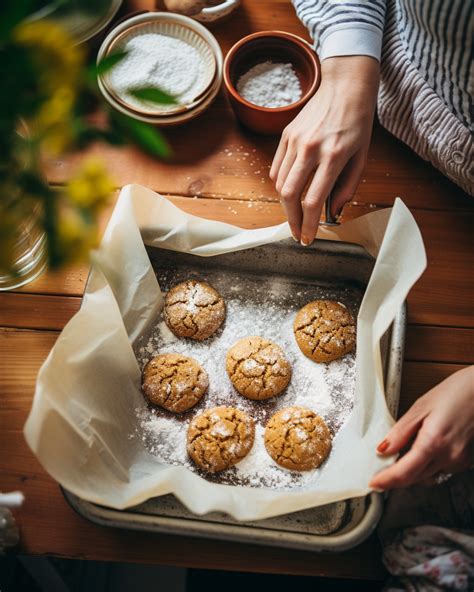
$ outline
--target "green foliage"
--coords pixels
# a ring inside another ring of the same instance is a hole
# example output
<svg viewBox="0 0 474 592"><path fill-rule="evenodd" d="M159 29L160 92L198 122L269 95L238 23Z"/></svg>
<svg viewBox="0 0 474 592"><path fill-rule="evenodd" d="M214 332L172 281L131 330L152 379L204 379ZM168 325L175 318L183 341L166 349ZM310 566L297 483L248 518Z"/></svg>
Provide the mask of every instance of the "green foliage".
<svg viewBox="0 0 474 592"><path fill-rule="evenodd" d="M153 156L164 158L171 156L171 149L158 129L154 128L149 125L133 119L117 112L111 112L112 119L120 130L124 133L125 137L132 140L147 152Z"/></svg>
<svg viewBox="0 0 474 592"><path fill-rule="evenodd" d="M177 104L176 99L171 95L155 87L144 87L140 88L131 88L126 92L131 95L137 99L163 105Z"/></svg>
<svg viewBox="0 0 474 592"><path fill-rule="evenodd" d="M96 243L98 235L97 214L114 188L100 162L88 162L61 188L51 188L40 172L40 154L43 149L58 154L66 150L83 149L93 142L103 142L119 146L131 141L156 158L169 158L171 151L165 139L158 129L117 112L105 104L97 86L97 78L109 72L126 57L126 51L115 52L96 64L85 65L83 51L59 25L45 19L33 21L25 19L32 12L42 9L51 14L62 14L66 10L83 10L99 13L106 7L108 0L58 0L51 2L36 0L0 0L0 269L15 273L8 256L13 244L14 230L34 206L41 206L43 228L46 234L50 267L56 267L85 255ZM173 97L157 88L146 87L131 90L134 97L151 102L170 105L176 102ZM97 126L94 114L100 104L105 115Z"/></svg>
<svg viewBox="0 0 474 592"><path fill-rule="evenodd" d="M127 52L123 51L118 51L108 55L102 59L99 63L89 66L88 70L88 74L90 78L95 80L96 77L103 75L112 69L126 57Z"/></svg>
<svg viewBox="0 0 474 592"><path fill-rule="evenodd" d="M6 40L16 25L19 23L31 13L33 6L32 0L1 0L2 4L0 12L0 41Z"/></svg>

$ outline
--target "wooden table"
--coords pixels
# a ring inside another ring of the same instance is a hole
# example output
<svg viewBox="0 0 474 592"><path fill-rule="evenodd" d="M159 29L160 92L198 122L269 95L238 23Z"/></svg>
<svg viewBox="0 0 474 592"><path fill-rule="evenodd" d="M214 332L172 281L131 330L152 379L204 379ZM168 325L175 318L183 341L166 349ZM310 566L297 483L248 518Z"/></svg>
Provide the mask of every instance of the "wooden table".
<svg viewBox="0 0 474 592"><path fill-rule="evenodd" d="M88 270L85 266L45 275L18 291L0 294L0 490L22 489L27 500L16 516L21 529L20 552L102 560L158 563L179 566L342 577L380 578L384 576L378 543L375 537L352 551L336 555L322 555L223 542L198 541L188 538L124 532L93 525L74 513L66 503L56 483L45 473L26 445L21 432L31 404L36 374L65 324L79 308ZM429 267L408 298L409 319L400 410L401 414L425 391L456 370L474 362L473 341L473 316L472 231L474 219L473 200L376 124L366 171L353 201L345 207L343 219L349 219L375 209L390 206L399 195L411 209L421 229L427 248ZM176 205L193 214L250 228L276 224L285 219L267 173L278 140L260 137L241 129L234 119L224 96L220 96L206 114L185 126L166 132L176 156L171 163L156 162L133 148L117 149L98 145L86 152L100 154L107 162L118 187L131 182L140 183L168 196ZM232 19L213 28L224 52L243 35L263 29L282 29L307 37L289 1L246 0ZM51 183L62 184L84 153L50 162L47 173ZM141 8L151 3L141 0Z"/></svg>

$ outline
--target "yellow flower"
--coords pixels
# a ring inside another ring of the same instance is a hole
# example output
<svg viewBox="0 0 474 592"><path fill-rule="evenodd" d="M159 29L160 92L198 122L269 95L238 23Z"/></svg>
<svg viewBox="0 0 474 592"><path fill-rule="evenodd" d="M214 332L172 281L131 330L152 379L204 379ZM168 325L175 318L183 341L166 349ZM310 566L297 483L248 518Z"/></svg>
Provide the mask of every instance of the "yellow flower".
<svg viewBox="0 0 474 592"><path fill-rule="evenodd" d="M40 81L46 93L51 94L61 87L73 87L77 85L84 60L83 50L76 44L73 38L59 25L51 21L45 20L30 22L23 22L15 30L14 37L17 42L31 50L32 57L40 70Z"/></svg>
<svg viewBox="0 0 474 592"><path fill-rule="evenodd" d="M61 255L65 261L73 263L83 261L87 259L91 250L97 247L99 243L99 234L97 225L95 221L90 222L86 222L77 210L66 208L61 211L59 218L57 239L59 248Z"/></svg>
<svg viewBox="0 0 474 592"><path fill-rule="evenodd" d="M30 122L33 131L39 138L43 146L51 152L57 154L65 150L72 141L73 135L71 124L73 117L73 110L79 85L81 81L81 72L84 61L84 55L79 46L75 45L74 39L61 27L56 23L45 20L23 23L16 28L14 36L16 41L28 49L37 73L39 88L43 101L36 116Z"/></svg>
<svg viewBox="0 0 474 592"><path fill-rule="evenodd" d="M36 133L41 137L43 146L49 151L55 154L58 154L65 150L72 141L73 135L71 125L72 112L75 100L75 96L72 90L67 87L59 87L53 94L40 108L32 124Z"/></svg>
<svg viewBox="0 0 474 592"><path fill-rule="evenodd" d="M69 181L66 187L66 195L74 205L80 208L87 209L96 209L107 203L114 188L114 186L108 175L106 170L101 162L94 159L90 159L84 163L80 171L73 177Z"/></svg>

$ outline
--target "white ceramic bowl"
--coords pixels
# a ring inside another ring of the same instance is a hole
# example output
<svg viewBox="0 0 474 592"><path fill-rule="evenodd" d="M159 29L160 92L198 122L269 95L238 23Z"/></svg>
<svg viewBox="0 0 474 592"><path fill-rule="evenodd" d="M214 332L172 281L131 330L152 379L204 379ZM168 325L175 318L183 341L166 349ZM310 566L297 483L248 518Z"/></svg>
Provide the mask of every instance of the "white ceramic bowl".
<svg viewBox="0 0 474 592"><path fill-rule="evenodd" d="M193 88L194 98L185 104L171 105L139 105L129 102L115 91L110 80L110 76L106 75L98 79L99 88L107 101L114 107L130 116L140 120L149 122L150 118L155 122L155 117L166 117L182 115L197 108L209 96L217 81L220 88L222 77L222 53L215 37L203 26L188 17L172 13L156 12L137 15L121 23L110 32L99 49L97 60L99 61L113 50L120 49L127 40L138 35L153 32L180 39L193 46L200 54L205 67L205 75L196 81L198 83Z"/></svg>

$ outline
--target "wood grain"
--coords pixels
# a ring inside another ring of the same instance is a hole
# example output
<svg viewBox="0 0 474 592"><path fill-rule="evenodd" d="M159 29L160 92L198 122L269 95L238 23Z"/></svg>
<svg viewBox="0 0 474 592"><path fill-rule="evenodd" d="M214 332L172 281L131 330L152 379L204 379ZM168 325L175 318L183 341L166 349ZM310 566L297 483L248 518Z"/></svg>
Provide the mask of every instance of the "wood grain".
<svg viewBox="0 0 474 592"><path fill-rule="evenodd" d="M431 362L405 362L402 371L402 383L398 416L403 415L417 399L443 380L455 372L467 366L463 364L435 363Z"/></svg>
<svg viewBox="0 0 474 592"><path fill-rule="evenodd" d="M81 264L55 271L48 270L42 274L32 282L21 287L13 291L13 293L60 295L82 296L84 291L90 267L86 264Z"/></svg>
<svg viewBox="0 0 474 592"><path fill-rule="evenodd" d="M425 361L451 363L474 364L474 329L466 329L462 328L421 325L408 325L405 352L405 360L410 361Z"/></svg>
<svg viewBox="0 0 474 592"><path fill-rule="evenodd" d="M0 292L0 326L9 327L40 329L61 329L79 309L81 302L81 298L68 296L50 295L3 293Z"/></svg>

